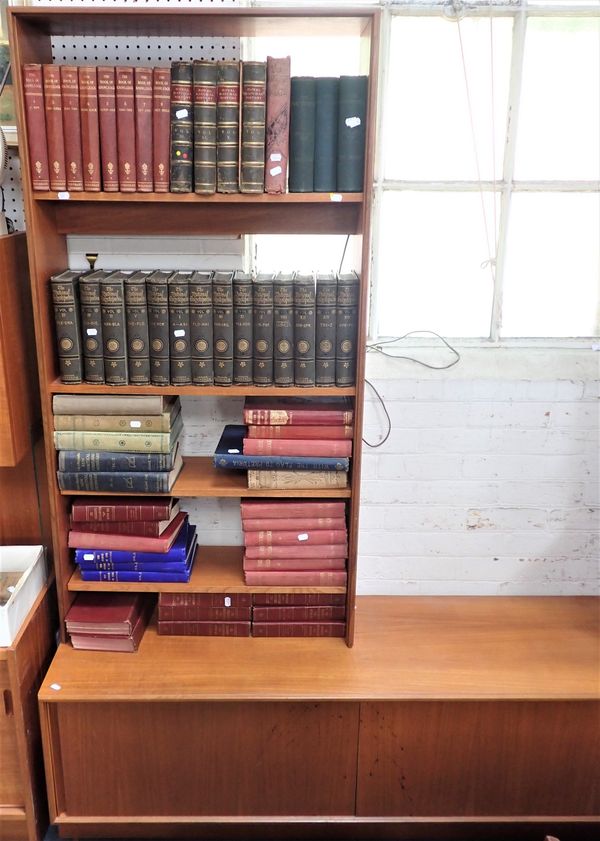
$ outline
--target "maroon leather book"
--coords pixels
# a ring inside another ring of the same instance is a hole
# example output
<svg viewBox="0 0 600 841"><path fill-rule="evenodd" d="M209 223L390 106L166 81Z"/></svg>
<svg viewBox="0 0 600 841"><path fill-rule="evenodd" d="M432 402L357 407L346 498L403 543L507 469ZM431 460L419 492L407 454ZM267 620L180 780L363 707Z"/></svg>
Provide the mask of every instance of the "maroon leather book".
<svg viewBox="0 0 600 841"><path fill-rule="evenodd" d="M91 499L87 497L76 497L72 503L71 516L72 522L123 522L157 520L164 520L170 518L173 506L179 502L175 498L163 499L159 498L127 497L118 498L112 497L98 497Z"/></svg>
<svg viewBox="0 0 600 841"><path fill-rule="evenodd" d="M337 557L333 558L329 557L308 557L304 556L299 558L293 557L286 557L250 558L244 557L243 566L244 571L254 572L255 571L289 571L332 570L344 570L346 565L345 558Z"/></svg>
<svg viewBox="0 0 600 841"><path fill-rule="evenodd" d="M54 191L66 191L65 155L60 74L59 65L44 64L42 68L48 152L50 189Z"/></svg>
<svg viewBox="0 0 600 841"><path fill-rule="evenodd" d="M249 547L261 546L265 547L274 546L306 547L310 545L322 546L334 544L346 544L347 538L347 532L345 528L337 530L324 529L320 530L301 530L297 531L279 530L244 531L244 546Z"/></svg>
<svg viewBox="0 0 600 841"><path fill-rule="evenodd" d="M156 520L125 522L78 522L76 525L76 530L83 533L98 534L118 534L148 537L157 537L162 535L172 521L179 512L179 503L172 509L170 518L162 520Z"/></svg>
<svg viewBox="0 0 600 841"><path fill-rule="evenodd" d="M137 187L136 170L136 158L134 68L130 67L116 67L115 72L116 106L117 116L117 137L119 188L120 192L135 192Z"/></svg>
<svg viewBox="0 0 600 841"><path fill-rule="evenodd" d="M42 64L25 64L22 68L24 101L32 189L36 191L50 191L48 160L48 154L43 87Z"/></svg>
<svg viewBox="0 0 600 841"><path fill-rule="evenodd" d="M88 592L78 593L65 618L67 632L124 635L130 635L144 603L144 599L141 593L111 592Z"/></svg>
<svg viewBox="0 0 600 841"><path fill-rule="evenodd" d="M82 66L78 68L79 74L79 98L83 169L83 183L85 191L101 191L101 169L97 77L96 66Z"/></svg>
<svg viewBox="0 0 600 841"><path fill-rule="evenodd" d="M265 192L273 194L286 193L289 145L290 103L290 57L280 58L267 57L266 137L265 176Z"/></svg>
<svg viewBox="0 0 600 841"><path fill-rule="evenodd" d="M352 425L336 426L305 425L301 426L261 426L256 425L248 427L247 438L264 439L279 439L286 440L291 439L314 440L337 440L352 439L353 429Z"/></svg>
<svg viewBox="0 0 600 841"><path fill-rule="evenodd" d="M312 517L345 517L345 503L330 501L285 501L271 500L265 501L250 500L240 502L242 520L266 517L280 519Z"/></svg>
<svg viewBox="0 0 600 841"><path fill-rule="evenodd" d="M250 425L254 424L263 425L337 425L342 426L351 424L353 420L353 411L351 402L344 400L319 403L301 398L275 398L269 399L247 398L244 405L243 414L243 423Z"/></svg>
<svg viewBox="0 0 600 841"><path fill-rule="evenodd" d="M88 633L71 633L70 637L72 646L77 649L111 651L133 652L137 650L145 631L151 611L147 608L141 610L132 629L131 634L123 635Z"/></svg>
<svg viewBox="0 0 600 841"><path fill-rule="evenodd" d="M229 621L225 622L211 621L157 621L158 635L208 636L233 637L250 637L250 621Z"/></svg>
<svg viewBox="0 0 600 841"><path fill-rule="evenodd" d="M170 154L170 68L153 68L153 125L152 129L153 143L153 176L155 192L169 192Z"/></svg>
<svg viewBox="0 0 600 841"><path fill-rule="evenodd" d="M345 622L333 621L323 621L321 622L253 622L252 629L252 636L257 637L345 637Z"/></svg>
<svg viewBox="0 0 600 841"><path fill-rule="evenodd" d="M134 552L167 553L174 543L187 515L185 512L179 512L163 533L157 537L145 537L114 533L110 534L100 533L93 533L71 529L68 535L68 547L75 548L130 551Z"/></svg>
<svg viewBox="0 0 600 841"><path fill-rule="evenodd" d="M102 182L103 190L113 192L119 189L116 107L115 67L97 67L97 73L100 139L102 176Z"/></svg>
<svg viewBox="0 0 600 841"><path fill-rule="evenodd" d="M234 593L230 594L216 593L161 593L159 595L159 608L169 606L210 607L249 607L252 603L252 595L248 594Z"/></svg>
<svg viewBox="0 0 600 841"><path fill-rule="evenodd" d="M314 456L340 457L352 456L352 440L329 440L267 439L243 438L243 453L250 455Z"/></svg>
<svg viewBox="0 0 600 841"><path fill-rule="evenodd" d="M313 517L311 518L297 518L293 519L273 518L245 519L242 522L244 532L277 531L292 531L297 534L301 532L325 529L343 530L347 527L343 517L338 518L328 517Z"/></svg>
<svg viewBox="0 0 600 841"><path fill-rule="evenodd" d="M259 546L247 547L245 550L244 559L275 559L280 558L305 559L316 558L320 559L343 558L347 558L347 542L338 544L334 544L311 546ZM107 546L101 548L112 548Z"/></svg>
<svg viewBox="0 0 600 841"><path fill-rule="evenodd" d="M257 606L253 608L253 622L294 622L298 621L309 622L319 622L331 620L345 620L345 606L323 605L321 606Z"/></svg>
<svg viewBox="0 0 600 841"><path fill-rule="evenodd" d="M253 605L284 606L296 605L301 606L332 605L345 605L346 598L345 594L315 593L255 593L253 596Z"/></svg>
<svg viewBox="0 0 600 841"><path fill-rule="evenodd" d="M153 79L152 68L136 67L134 71L135 105L135 145L137 190L141 192L153 192L153 136L152 132L153 122Z"/></svg>
<svg viewBox="0 0 600 841"><path fill-rule="evenodd" d="M249 621L251 618L252 609L251 605L236 607L207 607L199 605L169 605L159 604L158 611L158 620L181 621Z"/></svg>
<svg viewBox="0 0 600 841"><path fill-rule="evenodd" d="M68 191L83 191L82 137L81 130L79 94L79 84L78 67L69 65L61 65L60 73L65 159L66 173L66 185Z"/></svg>

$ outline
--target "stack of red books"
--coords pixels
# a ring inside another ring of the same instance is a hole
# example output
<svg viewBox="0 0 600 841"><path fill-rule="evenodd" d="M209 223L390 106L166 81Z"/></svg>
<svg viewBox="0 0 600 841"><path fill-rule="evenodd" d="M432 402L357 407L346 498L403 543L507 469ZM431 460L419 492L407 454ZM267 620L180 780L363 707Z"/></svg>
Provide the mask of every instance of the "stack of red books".
<svg viewBox="0 0 600 841"><path fill-rule="evenodd" d="M174 593L160 593L158 605L158 635L242 637L250 637L250 632L252 605L252 595L248 594Z"/></svg>
<svg viewBox="0 0 600 841"><path fill-rule="evenodd" d="M140 593L90 593L78 593L64 620L74 648L95 650L133 652L137 650L152 611L153 600Z"/></svg>
<svg viewBox="0 0 600 841"><path fill-rule="evenodd" d="M345 594L313 593L256 593L253 597L253 610L252 633L253 637L343 637L345 633Z"/></svg>

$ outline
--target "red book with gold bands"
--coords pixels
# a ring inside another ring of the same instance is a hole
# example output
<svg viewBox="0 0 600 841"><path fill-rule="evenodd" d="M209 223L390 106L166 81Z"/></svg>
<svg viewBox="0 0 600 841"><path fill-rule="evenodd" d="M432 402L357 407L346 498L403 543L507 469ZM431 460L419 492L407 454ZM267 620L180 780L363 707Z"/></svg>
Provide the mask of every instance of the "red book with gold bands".
<svg viewBox="0 0 600 841"><path fill-rule="evenodd" d="M24 64L23 69L23 85L25 114L27 126L28 146L32 187L34 191L46 191L50 190L47 140L45 116L42 71L42 64Z"/></svg>
<svg viewBox="0 0 600 841"><path fill-rule="evenodd" d="M97 74L100 139L102 174L102 185L104 191L114 192L119 190L118 154L117 141L116 104L115 67L97 67Z"/></svg>
<svg viewBox="0 0 600 841"><path fill-rule="evenodd" d="M134 67L135 104L136 171L137 190L141 192L153 192L153 136L152 132L153 116L153 75L152 68L142 67Z"/></svg>
<svg viewBox="0 0 600 841"><path fill-rule="evenodd" d="M290 56L283 58L267 57L266 139L265 178L265 192L272 194L286 193L289 145L290 101Z"/></svg>
<svg viewBox="0 0 600 841"><path fill-rule="evenodd" d="M63 124L65 153L66 175L66 186L69 191L83 191L82 143L79 93L79 78L77 66L61 65L60 72Z"/></svg>
<svg viewBox="0 0 600 841"><path fill-rule="evenodd" d="M152 131L153 153L153 179L155 192L169 192L170 152L170 68L153 68L153 120Z"/></svg>
<svg viewBox="0 0 600 841"><path fill-rule="evenodd" d="M120 192L135 192L137 187L136 174L136 157L134 73L134 67L117 67L115 71L118 166L119 188Z"/></svg>
<svg viewBox="0 0 600 841"><path fill-rule="evenodd" d="M44 98L50 179L50 189L54 191L66 191L65 153L60 72L60 67L56 65L44 64L42 68L44 93Z"/></svg>
<svg viewBox="0 0 600 841"><path fill-rule="evenodd" d="M101 191L101 172L99 122L97 78L96 66L82 66L78 68L79 74L79 93L81 128L83 175L83 183L85 191Z"/></svg>

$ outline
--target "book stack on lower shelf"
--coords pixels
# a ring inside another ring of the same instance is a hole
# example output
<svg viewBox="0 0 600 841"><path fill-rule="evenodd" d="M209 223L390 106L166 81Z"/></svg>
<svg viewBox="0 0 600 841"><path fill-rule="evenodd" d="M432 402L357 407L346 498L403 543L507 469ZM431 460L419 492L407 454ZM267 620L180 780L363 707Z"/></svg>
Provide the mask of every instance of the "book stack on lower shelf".
<svg viewBox="0 0 600 841"><path fill-rule="evenodd" d="M65 618L66 627L73 647L79 649L132 652L136 651L142 638L153 608L153 601L140 594L132 593L79 593Z"/></svg>
<svg viewBox="0 0 600 841"><path fill-rule="evenodd" d="M71 527L68 538L69 547L75 549L75 559L83 581L146 582L188 582L194 560L197 538L195 525L190 524L187 513L180 511L178 501L174 499L153 499L135 498L113 499L108 497L91 501L84 498L74 500L71 513Z"/></svg>
<svg viewBox="0 0 600 841"><path fill-rule="evenodd" d="M185 594L181 593L159 593L157 630L159 635L242 637L250 637L252 610L252 594L235 594L227 595L204 593Z"/></svg>
<svg viewBox="0 0 600 841"><path fill-rule="evenodd" d="M169 493L183 465L179 444L183 424L180 399L163 396L103 395L54 395L53 402L55 447L59 451L57 477L60 490L126 493Z"/></svg>
<svg viewBox="0 0 600 841"><path fill-rule="evenodd" d="M242 527L245 547L243 565L246 585L331 586L344 586L347 580L346 561L348 554L348 544L344 502L330 501L289 501L273 500L266 502L249 500L241 503Z"/></svg>
<svg viewBox="0 0 600 841"><path fill-rule="evenodd" d="M345 596L341 594L278 594L267 593L254 595L252 630L253 637L345 637Z"/></svg>

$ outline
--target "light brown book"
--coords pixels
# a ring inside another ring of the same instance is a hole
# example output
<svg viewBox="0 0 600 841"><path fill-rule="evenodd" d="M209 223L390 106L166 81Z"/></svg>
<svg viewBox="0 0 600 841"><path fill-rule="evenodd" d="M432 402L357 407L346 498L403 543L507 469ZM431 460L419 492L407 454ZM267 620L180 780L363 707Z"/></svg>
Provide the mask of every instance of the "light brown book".
<svg viewBox="0 0 600 841"><path fill-rule="evenodd" d="M290 488L303 489L326 488L347 488L347 473L335 471L283 470L259 470L249 469L248 474L248 488L279 489L286 489Z"/></svg>
<svg viewBox="0 0 600 841"><path fill-rule="evenodd" d="M74 414L54 415L54 430L62 431L143 432L169 432L176 417L182 408L179 401L174 401L171 405L166 407L165 412L159 415L108 415Z"/></svg>

